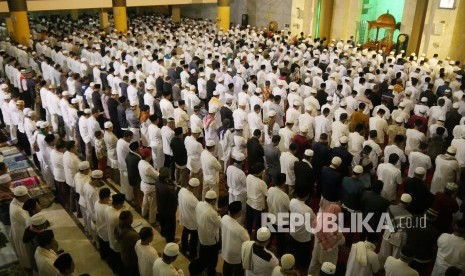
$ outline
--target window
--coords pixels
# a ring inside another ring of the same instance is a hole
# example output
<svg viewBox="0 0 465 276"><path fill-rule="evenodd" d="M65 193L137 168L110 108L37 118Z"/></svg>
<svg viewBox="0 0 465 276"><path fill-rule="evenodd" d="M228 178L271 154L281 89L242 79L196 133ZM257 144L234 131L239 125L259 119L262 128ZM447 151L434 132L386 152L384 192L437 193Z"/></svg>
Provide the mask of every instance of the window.
<svg viewBox="0 0 465 276"><path fill-rule="evenodd" d="M440 0L439 7L441 9L455 9L455 2L457 1L453 0Z"/></svg>

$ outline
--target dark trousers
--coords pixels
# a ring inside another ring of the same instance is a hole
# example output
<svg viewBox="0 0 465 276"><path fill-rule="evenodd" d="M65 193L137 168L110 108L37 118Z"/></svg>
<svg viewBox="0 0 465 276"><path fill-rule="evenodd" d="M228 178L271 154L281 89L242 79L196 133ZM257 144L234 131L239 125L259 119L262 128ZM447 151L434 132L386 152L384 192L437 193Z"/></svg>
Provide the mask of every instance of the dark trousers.
<svg viewBox="0 0 465 276"><path fill-rule="evenodd" d="M58 121L58 133L61 138L64 138L66 134L65 129L64 121L62 116L57 115Z"/></svg>
<svg viewBox="0 0 465 276"><path fill-rule="evenodd" d="M109 266L112 270L114 274L118 275L122 275L121 272L123 271L123 267L120 254L119 252L115 252L113 249L109 248L107 262Z"/></svg>
<svg viewBox="0 0 465 276"><path fill-rule="evenodd" d="M71 213L72 211L70 206L71 206L70 198L71 188L67 183L63 182L62 188L63 196L63 202L62 204L64 208L70 210Z"/></svg>
<svg viewBox="0 0 465 276"><path fill-rule="evenodd" d="M91 162L92 160L91 165L92 169L98 169L98 161L97 156L95 150L95 146L91 146Z"/></svg>
<svg viewBox="0 0 465 276"><path fill-rule="evenodd" d="M223 266L223 276L243 276L244 274L244 270L242 264L243 263L237 264L229 264L228 262L224 261Z"/></svg>
<svg viewBox="0 0 465 276"><path fill-rule="evenodd" d="M286 242L286 233L275 232L277 233L271 233L271 240L276 239L276 255L278 258L285 254L287 245ZM278 226L277 225L273 225L274 229L278 230Z"/></svg>
<svg viewBox="0 0 465 276"><path fill-rule="evenodd" d="M296 240L291 236L289 236L288 243L288 249L289 253L293 254L295 258L295 265L296 269L301 270L303 270L307 271L309 267L311 259L311 241L305 242L300 242Z"/></svg>
<svg viewBox="0 0 465 276"><path fill-rule="evenodd" d="M257 210L251 207L247 204L246 207L246 228L249 233L250 233L255 229L259 229L261 226L261 217L262 211Z"/></svg>
<svg viewBox="0 0 465 276"><path fill-rule="evenodd" d="M109 243L108 241L104 241L100 236L98 236L98 240L99 248L100 258L103 260L107 260L110 254L111 254L110 251Z"/></svg>
<svg viewBox="0 0 465 276"><path fill-rule="evenodd" d="M190 260L191 259L195 259L197 256L198 236L198 234L197 230L189 230L188 228L184 227L182 232L181 243L182 251L186 252L187 251L188 251Z"/></svg>
<svg viewBox="0 0 465 276"><path fill-rule="evenodd" d="M352 213L350 211L343 207L342 210L343 210L344 220L344 227L351 229L351 215ZM350 231L348 231L345 236L345 243L347 246L351 246L353 242L353 240L354 234Z"/></svg>
<svg viewBox="0 0 465 276"><path fill-rule="evenodd" d="M31 146L28 139L26 134L21 132L18 130L17 134L18 140L18 144L23 151L24 149L25 154L28 156L32 155L31 154Z"/></svg>
<svg viewBox="0 0 465 276"><path fill-rule="evenodd" d="M207 269L207 275L211 276L215 276L216 274L216 268L218 260L219 248L219 243L215 243L217 244L211 245L209 246L200 244L200 252L199 256L201 261Z"/></svg>
<svg viewBox="0 0 465 276"><path fill-rule="evenodd" d="M176 223L176 215L175 213L171 214L168 214L158 213L157 217L159 221L161 229L160 233L162 237L164 237L165 238L167 243L169 242L173 242L175 237Z"/></svg>
<svg viewBox="0 0 465 276"><path fill-rule="evenodd" d="M62 182L55 180L56 192L58 201L66 210L65 201L65 197L66 197L64 189L65 189L65 184L66 186L68 185L64 182Z"/></svg>

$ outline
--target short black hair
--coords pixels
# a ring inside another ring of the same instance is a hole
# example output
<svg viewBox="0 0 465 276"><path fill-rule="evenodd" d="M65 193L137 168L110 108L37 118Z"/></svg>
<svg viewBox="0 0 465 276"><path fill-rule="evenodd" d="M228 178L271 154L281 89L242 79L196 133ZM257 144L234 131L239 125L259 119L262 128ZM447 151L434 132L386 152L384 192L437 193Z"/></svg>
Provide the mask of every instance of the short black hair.
<svg viewBox="0 0 465 276"><path fill-rule="evenodd" d="M111 193L110 189L108 188L103 188L99 190L99 198L100 200L110 197Z"/></svg>
<svg viewBox="0 0 465 276"><path fill-rule="evenodd" d="M54 234L52 230L44 230L37 235L37 241L39 246L41 247L45 247L49 245L54 239Z"/></svg>
<svg viewBox="0 0 465 276"><path fill-rule="evenodd" d="M142 241L146 240L154 235L153 230L151 227L142 227L139 232L139 236Z"/></svg>

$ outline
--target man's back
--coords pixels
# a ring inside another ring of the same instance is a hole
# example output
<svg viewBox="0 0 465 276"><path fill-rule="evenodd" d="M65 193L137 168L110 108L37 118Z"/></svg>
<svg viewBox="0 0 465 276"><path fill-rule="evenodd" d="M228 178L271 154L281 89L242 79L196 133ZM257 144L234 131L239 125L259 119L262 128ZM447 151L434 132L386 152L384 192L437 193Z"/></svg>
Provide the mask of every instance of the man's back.
<svg viewBox="0 0 465 276"><path fill-rule="evenodd" d="M398 275L407 276L418 276L419 274L418 272L408 266L408 264L402 261L391 256L389 256L386 261L385 266L384 264L385 271L385 275L388 276L400 276Z"/></svg>

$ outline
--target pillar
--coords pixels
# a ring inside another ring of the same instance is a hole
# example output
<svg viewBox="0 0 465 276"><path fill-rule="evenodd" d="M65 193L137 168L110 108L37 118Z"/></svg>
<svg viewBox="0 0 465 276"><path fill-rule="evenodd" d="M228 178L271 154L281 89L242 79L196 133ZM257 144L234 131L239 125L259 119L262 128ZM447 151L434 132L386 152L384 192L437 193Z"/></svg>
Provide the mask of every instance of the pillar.
<svg viewBox="0 0 465 276"><path fill-rule="evenodd" d="M8 7L10 12L10 16L14 31L14 40L17 42L27 46L29 45L30 32L27 14L27 7L26 0L8 0Z"/></svg>
<svg viewBox="0 0 465 276"><path fill-rule="evenodd" d="M181 10L179 5L173 5L172 7L171 5L171 10L172 20L174 23L178 23L180 22L181 14Z"/></svg>
<svg viewBox="0 0 465 276"><path fill-rule="evenodd" d="M108 16L108 12L103 10L102 10L100 11L99 12L99 21L100 25L99 27L100 29L105 31L106 32L108 31L109 23Z"/></svg>
<svg viewBox="0 0 465 276"><path fill-rule="evenodd" d="M217 25L218 29L222 28L224 31L229 30L230 24L230 0L218 0L217 9Z"/></svg>
<svg viewBox="0 0 465 276"><path fill-rule="evenodd" d="M126 0L112 0L113 2L114 25L114 26L117 32L118 33L123 33L123 34L127 32L127 23L126 4Z"/></svg>
<svg viewBox="0 0 465 276"><path fill-rule="evenodd" d="M457 14L455 22L455 26L454 26L452 39L450 47L449 54L452 60L456 60L461 61L461 65L465 59L465 52L463 49L463 45L465 45L465 31L464 27L465 21L465 1L459 1L457 8Z"/></svg>
<svg viewBox="0 0 465 276"><path fill-rule="evenodd" d="M79 17L79 10L75 9L76 10L71 10L70 14L71 18L73 21L77 21Z"/></svg>
<svg viewBox="0 0 465 276"><path fill-rule="evenodd" d="M318 0L317 7L317 15L316 24L315 37L324 38L330 39L331 29L331 25L333 10L333 0Z"/></svg>
<svg viewBox="0 0 465 276"><path fill-rule="evenodd" d="M407 54L414 53L419 53L421 42L422 35L423 33L428 5L429 0L424 0L422 1L416 1L416 5L415 10L413 22L410 36L407 50Z"/></svg>
<svg viewBox="0 0 465 276"><path fill-rule="evenodd" d="M6 23L7 31L7 35L12 38L14 38L14 34L15 34L13 22L12 23L11 17L6 17L5 21Z"/></svg>

